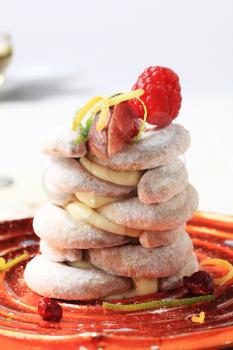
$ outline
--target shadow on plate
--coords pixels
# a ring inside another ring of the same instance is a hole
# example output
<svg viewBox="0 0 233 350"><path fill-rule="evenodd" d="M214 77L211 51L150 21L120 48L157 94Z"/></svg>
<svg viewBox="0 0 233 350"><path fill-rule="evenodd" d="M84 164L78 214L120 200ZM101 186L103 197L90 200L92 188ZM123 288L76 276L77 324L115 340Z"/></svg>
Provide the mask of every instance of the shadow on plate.
<svg viewBox="0 0 233 350"><path fill-rule="evenodd" d="M41 100L57 96L65 96L78 95L83 94L91 92L87 87L78 85L77 82L77 77L73 76L60 76L58 77L47 77L32 79L32 78L23 80L7 81L0 89L0 102L17 102L34 101Z"/></svg>

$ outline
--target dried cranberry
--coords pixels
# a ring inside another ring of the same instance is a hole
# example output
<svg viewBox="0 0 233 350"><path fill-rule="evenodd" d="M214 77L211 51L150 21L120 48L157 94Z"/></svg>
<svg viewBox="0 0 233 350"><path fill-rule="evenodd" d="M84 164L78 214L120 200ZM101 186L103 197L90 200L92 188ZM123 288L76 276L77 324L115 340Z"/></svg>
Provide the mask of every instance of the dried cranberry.
<svg viewBox="0 0 233 350"><path fill-rule="evenodd" d="M45 320L49 321L58 322L61 320L62 316L63 313L62 308L56 301L50 298L46 297L42 297L39 299L38 306L38 312L41 317Z"/></svg>
<svg viewBox="0 0 233 350"><path fill-rule="evenodd" d="M213 294L214 290L214 285L213 280L209 273L208 273L204 271L199 271L194 273L190 276L184 276L183 279L183 283L184 285L191 294L196 295L202 295Z"/></svg>

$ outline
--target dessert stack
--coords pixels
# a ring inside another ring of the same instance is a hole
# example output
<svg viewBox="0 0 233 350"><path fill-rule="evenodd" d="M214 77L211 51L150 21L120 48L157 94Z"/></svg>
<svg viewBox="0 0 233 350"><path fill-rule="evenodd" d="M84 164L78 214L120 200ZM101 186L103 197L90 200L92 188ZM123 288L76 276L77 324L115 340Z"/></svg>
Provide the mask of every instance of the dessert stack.
<svg viewBox="0 0 233 350"><path fill-rule="evenodd" d="M43 182L49 202L39 209L34 218L34 231L40 238L40 253L29 262L25 270L25 280L30 289L43 296L68 300L84 300L125 297L149 294L174 289L182 285L184 276L188 276L197 271L199 267L190 237L185 231L185 224L192 216L198 205L198 195L193 186L189 184L187 170L181 158L190 145L190 137L188 131L181 125L171 122L177 116L181 102L178 76L168 68L158 67L150 67L140 77L130 93L116 95L109 98L94 97L78 113L73 124L73 131L63 127L52 131L43 143L42 150L45 154L52 156L50 165L43 176ZM157 94L153 101L148 98L152 92ZM167 100L160 93L163 85ZM160 87L155 92L153 86Z"/></svg>

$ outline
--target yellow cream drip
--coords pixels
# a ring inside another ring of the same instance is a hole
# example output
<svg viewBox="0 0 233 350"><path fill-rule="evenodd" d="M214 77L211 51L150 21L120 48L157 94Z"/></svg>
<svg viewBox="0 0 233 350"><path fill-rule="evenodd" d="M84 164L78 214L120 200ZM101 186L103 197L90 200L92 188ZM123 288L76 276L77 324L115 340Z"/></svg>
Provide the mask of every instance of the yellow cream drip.
<svg viewBox="0 0 233 350"><path fill-rule="evenodd" d="M155 293L158 291L158 279L144 279L140 278L142 279L134 279L134 281L136 288L137 295L145 295Z"/></svg>
<svg viewBox="0 0 233 350"><path fill-rule="evenodd" d="M115 299L127 298L137 296L141 296L151 294L158 292L158 279L133 279L133 287L130 291L122 293L111 295L104 298L104 300Z"/></svg>
<svg viewBox="0 0 233 350"><path fill-rule="evenodd" d="M70 262L66 262L66 264L72 267L83 269L88 269L95 268L95 266L94 266L90 263L84 260L80 261L76 261Z"/></svg>
<svg viewBox="0 0 233 350"><path fill-rule="evenodd" d="M77 201L69 204L66 207L66 209L70 215L74 218L81 220L83 220L91 225L92 225L98 228L112 233L133 237L137 237L140 235L141 231L125 227L114 223L96 211Z"/></svg>
<svg viewBox="0 0 233 350"><path fill-rule="evenodd" d="M96 209L101 207L105 205L116 201L122 198L118 198L103 196L98 195L92 192L76 192L75 195L79 201L86 205L87 207Z"/></svg>
<svg viewBox="0 0 233 350"><path fill-rule="evenodd" d="M85 169L90 173L95 176L106 181L108 181L115 184L127 186L137 186L137 185L142 174L142 171L117 171L100 165L92 162L88 159L86 157L82 157L81 159L80 157L80 162Z"/></svg>

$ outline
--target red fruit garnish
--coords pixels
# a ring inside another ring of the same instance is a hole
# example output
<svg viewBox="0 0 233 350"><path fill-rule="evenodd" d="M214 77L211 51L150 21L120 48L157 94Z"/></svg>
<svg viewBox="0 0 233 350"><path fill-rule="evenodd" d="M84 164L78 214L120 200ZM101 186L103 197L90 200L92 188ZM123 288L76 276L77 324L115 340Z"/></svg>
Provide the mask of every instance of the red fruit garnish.
<svg viewBox="0 0 233 350"><path fill-rule="evenodd" d="M121 150L126 142L130 142L139 132L141 122L135 114L132 109L130 105L126 102L122 102L114 106L114 108L110 110L110 115L107 127L100 132L96 130L96 125L98 121L98 115L94 120L90 129L87 143L89 152L94 155L100 158L105 159L113 155Z"/></svg>
<svg viewBox="0 0 233 350"><path fill-rule="evenodd" d="M106 128L101 131L100 132L96 130L96 126L98 122L99 116L96 116L94 119L88 134L87 146L90 153L100 158L105 159L108 157L107 150L107 128Z"/></svg>
<svg viewBox="0 0 233 350"><path fill-rule="evenodd" d="M39 314L43 319L48 321L59 322L62 318L63 313L62 308L56 301L50 298L46 297L42 297L39 299L38 306L38 312Z"/></svg>
<svg viewBox="0 0 233 350"><path fill-rule="evenodd" d="M147 119L148 123L162 127L171 123L177 116L181 106L181 90L178 76L175 72L168 68L157 66L153 66L146 69L139 77L132 89L134 90L138 89L142 89L146 92L139 98L146 104L148 114ZM144 115L143 105L137 99L133 99L128 102L134 109L136 114L142 119Z"/></svg>
<svg viewBox="0 0 233 350"><path fill-rule="evenodd" d="M140 127L140 122L137 117L133 112L131 108L127 102L118 103L114 108L108 127L108 156L111 156L121 150L126 142L128 142L134 137L138 134Z"/></svg>
<svg viewBox="0 0 233 350"><path fill-rule="evenodd" d="M199 271L194 273L190 276L184 276L183 279L183 283L186 288L191 294L196 295L204 295L213 294L214 290L214 286L213 279L210 275L210 274L204 271Z"/></svg>

